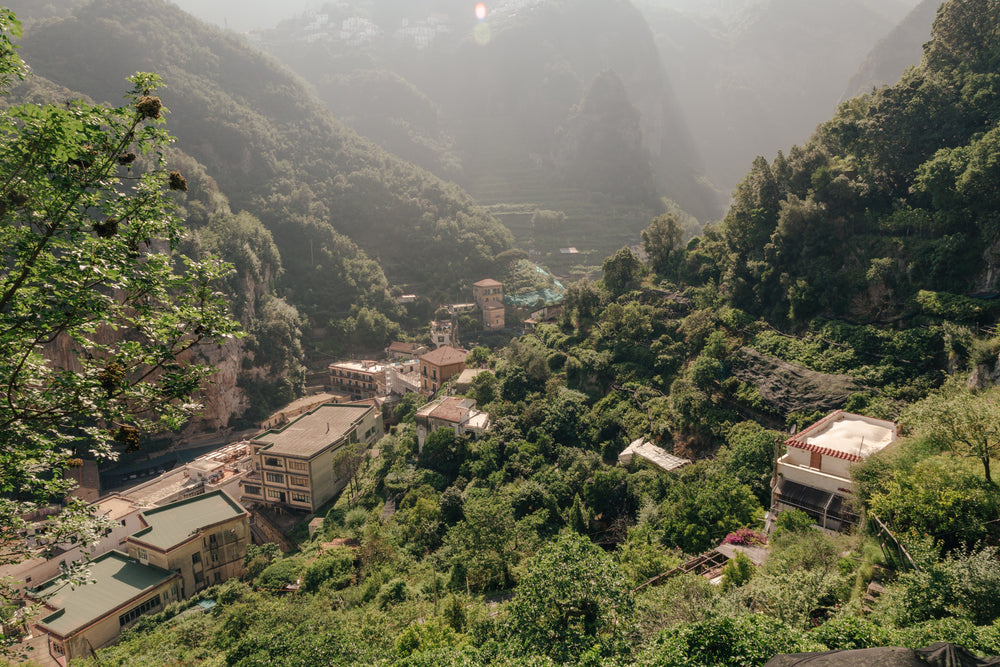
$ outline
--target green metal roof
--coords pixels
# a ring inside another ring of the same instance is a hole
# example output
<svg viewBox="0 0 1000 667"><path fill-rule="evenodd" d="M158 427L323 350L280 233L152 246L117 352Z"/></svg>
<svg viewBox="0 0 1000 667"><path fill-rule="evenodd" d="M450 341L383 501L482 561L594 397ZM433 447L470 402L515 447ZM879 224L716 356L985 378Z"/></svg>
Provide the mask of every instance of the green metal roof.
<svg viewBox="0 0 1000 667"><path fill-rule="evenodd" d="M200 529L246 514L246 510L221 489L210 493L175 502L164 506L143 511L140 515L148 526L132 535L135 540L161 550L166 551L184 542Z"/></svg>
<svg viewBox="0 0 1000 667"><path fill-rule="evenodd" d="M52 579L29 592L31 597L44 601L58 610L40 620L40 625L63 637L67 637L98 619L178 575L174 572L151 565L144 565L120 552L112 551L92 561L88 581L95 582L76 586L70 586L62 575Z"/></svg>

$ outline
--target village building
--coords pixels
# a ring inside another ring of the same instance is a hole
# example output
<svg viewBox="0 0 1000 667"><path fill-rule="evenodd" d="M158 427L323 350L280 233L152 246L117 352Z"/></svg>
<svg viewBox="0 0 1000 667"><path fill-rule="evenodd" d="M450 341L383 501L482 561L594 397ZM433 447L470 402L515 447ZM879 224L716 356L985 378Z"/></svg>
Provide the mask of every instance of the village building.
<svg viewBox="0 0 1000 667"><path fill-rule="evenodd" d="M457 333L452 321L450 320L434 320L430 322L430 335L431 341L435 349L446 346L451 346L457 344Z"/></svg>
<svg viewBox="0 0 1000 667"><path fill-rule="evenodd" d="M678 457L657 446L653 442L641 437L630 443L628 447L619 454L618 459L619 463L626 466L632 463L635 458L646 462L665 472L671 472L692 462L688 459Z"/></svg>
<svg viewBox="0 0 1000 667"><path fill-rule="evenodd" d="M381 411L371 405L327 404L318 407L281 428L268 431L252 439L254 471L241 481L244 500L275 506L306 511L315 511L342 490L349 479L334 466L337 450L348 444L362 442L370 444L381 438L384 432Z"/></svg>
<svg viewBox="0 0 1000 667"><path fill-rule="evenodd" d="M476 304L482 312L484 330L497 330L505 328L505 312L503 292L503 284L493 279L484 279L473 284L473 297Z"/></svg>
<svg viewBox="0 0 1000 667"><path fill-rule="evenodd" d="M252 471L252 448L247 440L229 444L200 456L181 467L165 471L153 478L126 491L123 495L141 507L159 507L176 501L222 490L235 497L239 497L239 480Z"/></svg>
<svg viewBox="0 0 1000 667"><path fill-rule="evenodd" d="M420 364L419 359L413 358L395 361L386 365L386 381L388 393L392 395L402 396L409 392L417 392L421 391Z"/></svg>
<svg viewBox="0 0 1000 667"><path fill-rule="evenodd" d="M484 329L494 331L505 328L505 308L501 301L500 302L488 303L483 310L483 325Z"/></svg>
<svg viewBox="0 0 1000 667"><path fill-rule="evenodd" d="M859 518L852 506L854 487L850 472L852 466L895 442L897 437L896 423L854 414L838 410L785 440L785 454L776 460L775 481L772 491L771 519L783 509L800 509L814 518L821 527L831 530L841 530L858 523Z"/></svg>
<svg viewBox="0 0 1000 667"><path fill-rule="evenodd" d="M383 365L374 361L362 360L358 361L346 361L329 364L331 390L349 395L353 398L368 398L387 393L386 386L385 370Z"/></svg>
<svg viewBox="0 0 1000 667"><path fill-rule="evenodd" d="M441 387L443 383L465 370L465 361L468 353L449 346L444 346L419 357L420 367L421 392L426 395L432 395Z"/></svg>
<svg viewBox="0 0 1000 667"><path fill-rule="evenodd" d="M182 575L170 569L142 563L118 551L112 551L93 560L89 566L89 581L84 585L70 585L65 576L57 577L28 592L28 597L42 604L43 614L36 623L37 629L47 634L49 654L63 665L69 660L91 656L96 649L109 645L118 639L122 630L130 626L144 614L160 612L167 604L183 599Z"/></svg>
<svg viewBox="0 0 1000 667"><path fill-rule="evenodd" d="M473 299L478 307L484 311L489 304L503 303L503 284L497 280L491 279L484 279L473 284Z"/></svg>
<svg viewBox="0 0 1000 667"><path fill-rule="evenodd" d="M448 312L452 317L466 313L474 312L478 307L476 302L471 302L469 303L456 303L448 305Z"/></svg>
<svg viewBox="0 0 1000 667"><path fill-rule="evenodd" d="M245 508L223 491L219 490L141 512L140 519L144 527L126 539L128 555L139 562L179 573L182 579L181 595L184 599L204 588L241 575L243 571L243 561L250 539L249 514Z"/></svg>
<svg viewBox="0 0 1000 667"><path fill-rule="evenodd" d="M426 345L413 342L404 342L394 341L385 351L388 358L394 360L400 360L413 359L429 351Z"/></svg>
<svg viewBox="0 0 1000 667"><path fill-rule="evenodd" d="M431 433L441 428L448 428L454 431L459 436L470 434L477 437L489 429L489 415L475 408L475 400L455 397L446 397L431 402L424 406L416 413L415 420L417 432L418 451L422 451L423 444Z"/></svg>

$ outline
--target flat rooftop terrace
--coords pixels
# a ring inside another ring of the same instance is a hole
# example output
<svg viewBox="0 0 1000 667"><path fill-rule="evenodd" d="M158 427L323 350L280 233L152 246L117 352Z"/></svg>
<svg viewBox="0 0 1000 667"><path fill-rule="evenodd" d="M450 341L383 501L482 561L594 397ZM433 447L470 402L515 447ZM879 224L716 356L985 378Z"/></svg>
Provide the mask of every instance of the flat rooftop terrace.
<svg viewBox="0 0 1000 667"><path fill-rule="evenodd" d="M836 411L803 430L802 432L786 441L787 445L803 448L824 450L846 457L863 459L893 443L896 439L896 425L891 422L840 411Z"/></svg>

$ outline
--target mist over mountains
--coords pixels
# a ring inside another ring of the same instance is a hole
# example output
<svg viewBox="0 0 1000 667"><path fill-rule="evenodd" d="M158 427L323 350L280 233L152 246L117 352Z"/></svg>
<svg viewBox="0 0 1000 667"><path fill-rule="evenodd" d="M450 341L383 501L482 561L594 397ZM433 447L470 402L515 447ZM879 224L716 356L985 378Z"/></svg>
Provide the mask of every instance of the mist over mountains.
<svg viewBox="0 0 1000 667"><path fill-rule="evenodd" d="M814 128L835 110L852 77L864 63L869 51L914 9L915 0L830 2L769 0L723 0L703 4L678 0L650 0L635 2L565 3L550 1L488 3L486 20L477 23L470 6L436 2L318 3L275 30L261 32L262 44L308 79L337 116L384 147L462 185L484 204L514 199L532 202L543 198L516 179L540 163L543 179L560 168L557 140L598 69L614 69L625 81L629 101L640 113L642 138L659 192L703 222L721 217L726 197L757 154L769 156L807 138ZM376 110L376 98L359 96L374 76L384 88L391 72L397 96L387 93L388 109ZM893 56L900 49L887 45L877 58L912 59L912 43L906 56ZM925 2L922 10L908 20L921 23L934 15ZM429 103L435 123L431 132L417 118L426 118ZM661 65L635 64L656 51ZM556 208L567 196L555 194L546 205ZM546 191L567 185L566 173ZM593 191L592 181L567 183ZM588 63L572 52L578 44ZM358 28L370 21L371 34ZM618 191L614 180L603 187Z"/></svg>

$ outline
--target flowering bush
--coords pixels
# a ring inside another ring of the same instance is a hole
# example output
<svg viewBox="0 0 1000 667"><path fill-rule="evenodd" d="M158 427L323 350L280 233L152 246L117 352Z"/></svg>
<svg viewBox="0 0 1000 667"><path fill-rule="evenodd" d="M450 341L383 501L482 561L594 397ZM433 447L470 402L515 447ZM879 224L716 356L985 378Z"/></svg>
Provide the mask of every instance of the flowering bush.
<svg viewBox="0 0 1000 667"><path fill-rule="evenodd" d="M741 528L726 535L722 543L725 544L731 544L745 546L761 546L765 545L767 540L765 536L749 528Z"/></svg>

